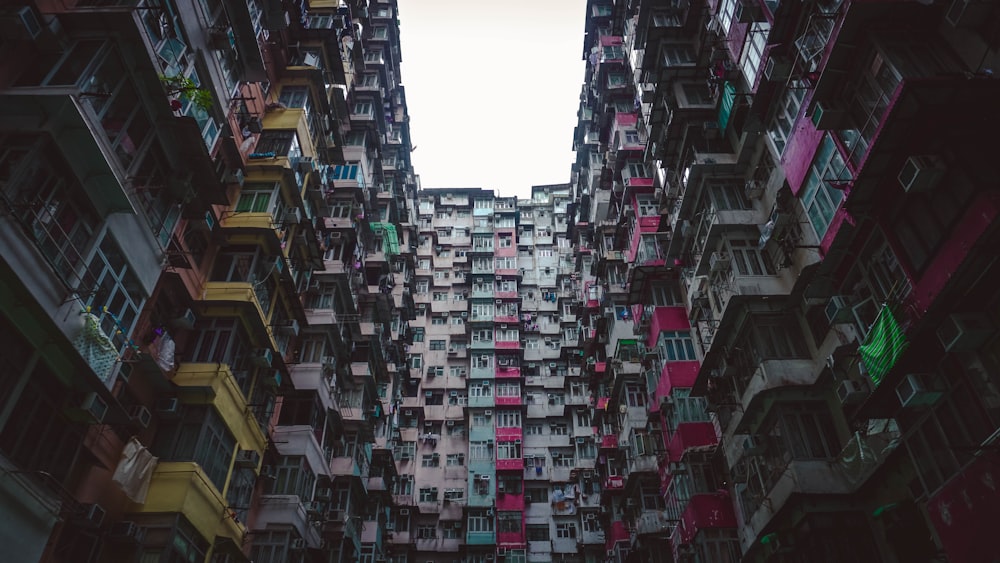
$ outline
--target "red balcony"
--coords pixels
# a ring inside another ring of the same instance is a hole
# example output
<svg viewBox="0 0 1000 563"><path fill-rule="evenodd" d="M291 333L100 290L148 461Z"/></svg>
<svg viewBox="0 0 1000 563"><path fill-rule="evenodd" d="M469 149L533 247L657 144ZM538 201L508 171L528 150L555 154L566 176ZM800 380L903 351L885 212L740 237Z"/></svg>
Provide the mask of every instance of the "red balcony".
<svg viewBox="0 0 1000 563"><path fill-rule="evenodd" d="M495 434L496 440L500 442L508 442L523 439L523 429L520 427L507 427L505 428L495 428Z"/></svg>
<svg viewBox="0 0 1000 563"><path fill-rule="evenodd" d="M494 400L496 406L519 406L523 405L521 396L495 396Z"/></svg>
<svg viewBox="0 0 1000 563"><path fill-rule="evenodd" d="M519 367L501 366L496 369L495 373L495 377L499 379L517 379L521 377L521 371Z"/></svg>
<svg viewBox="0 0 1000 563"><path fill-rule="evenodd" d="M709 528L736 528L737 524L732 501L728 493L711 493L707 494L696 494L692 496L682 516L683 525L679 526L681 530L680 539L681 543L690 543L699 530Z"/></svg>
<svg viewBox="0 0 1000 563"><path fill-rule="evenodd" d="M604 487L606 491L607 490L613 491L622 490L624 487L624 476L609 476L605 481Z"/></svg>
<svg viewBox="0 0 1000 563"><path fill-rule="evenodd" d="M601 436L600 441L600 449L609 449L613 450L619 447L618 439L617 435L611 434Z"/></svg>
<svg viewBox="0 0 1000 563"><path fill-rule="evenodd" d="M520 345L519 341L494 341L494 349L519 349Z"/></svg>
<svg viewBox="0 0 1000 563"><path fill-rule="evenodd" d="M618 542L625 541L630 541L631 536L623 521L616 521L611 523L611 527L606 534L606 541L605 546L606 550L611 551Z"/></svg>
<svg viewBox="0 0 1000 563"><path fill-rule="evenodd" d="M519 295L517 291L495 291L494 295L496 299L506 299L513 300L518 299ZM517 322L516 316L511 318L514 319L510 322Z"/></svg>
<svg viewBox="0 0 1000 563"><path fill-rule="evenodd" d="M503 511L523 511L526 506L524 496L523 494L508 494L502 491L498 490L496 500L496 509Z"/></svg>
<svg viewBox="0 0 1000 563"><path fill-rule="evenodd" d="M670 439L667 447L670 460L680 460L687 449L695 447L717 444L718 440L715 427L712 422L691 422L680 424Z"/></svg>
<svg viewBox="0 0 1000 563"><path fill-rule="evenodd" d="M496 470L510 470L523 471L524 467L524 461L522 457L511 459L496 459Z"/></svg>

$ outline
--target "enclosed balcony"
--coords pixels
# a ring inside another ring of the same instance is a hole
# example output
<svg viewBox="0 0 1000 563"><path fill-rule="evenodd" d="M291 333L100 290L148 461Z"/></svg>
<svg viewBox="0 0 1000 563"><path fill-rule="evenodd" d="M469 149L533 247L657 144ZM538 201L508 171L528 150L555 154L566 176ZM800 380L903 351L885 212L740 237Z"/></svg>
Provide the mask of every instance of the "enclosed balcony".
<svg viewBox="0 0 1000 563"><path fill-rule="evenodd" d="M266 439L228 365L220 363L180 363L172 382L179 387L178 394L185 404L210 404L220 416L239 444L240 449L256 451L259 457L263 455L266 444Z"/></svg>
<svg viewBox="0 0 1000 563"><path fill-rule="evenodd" d="M202 537L210 543L215 543L216 538L225 538L241 546L246 533L245 526L233 518L229 504L200 466L194 462L169 462L160 460L153 473L145 503L133 506L133 512L154 514L167 513L180 513L190 522Z"/></svg>

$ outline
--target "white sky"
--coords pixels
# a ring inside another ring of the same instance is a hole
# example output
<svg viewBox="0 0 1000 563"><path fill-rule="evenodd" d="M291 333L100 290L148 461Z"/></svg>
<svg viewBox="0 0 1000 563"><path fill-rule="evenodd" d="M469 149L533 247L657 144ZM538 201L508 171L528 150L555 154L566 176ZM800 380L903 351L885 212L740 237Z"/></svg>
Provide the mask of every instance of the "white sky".
<svg viewBox="0 0 1000 563"><path fill-rule="evenodd" d="M532 185L568 183L574 155L571 148L585 66L582 56L586 0L399 0L402 63L401 73L406 92L412 142L417 150L412 153L412 162L424 188L479 187L498 190L502 195L528 197Z"/></svg>

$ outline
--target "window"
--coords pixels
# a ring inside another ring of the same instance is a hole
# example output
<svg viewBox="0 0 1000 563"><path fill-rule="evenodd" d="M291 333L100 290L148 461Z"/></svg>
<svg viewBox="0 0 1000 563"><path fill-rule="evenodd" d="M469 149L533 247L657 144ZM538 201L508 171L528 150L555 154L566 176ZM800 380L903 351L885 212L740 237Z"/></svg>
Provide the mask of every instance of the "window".
<svg viewBox="0 0 1000 563"><path fill-rule="evenodd" d="M668 430L673 433L681 423L702 422L710 420L707 408L707 400L703 397L691 397L689 388L674 387L671 391L672 404L668 406L664 416L666 417Z"/></svg>
<svg viewBox="0 0 1000 563"><path fill-rule="evenodd" d="M423 342L425 337L425 329L422 327L414 327L413 330L413 343L419 342Z"/></svg>
<svg viewBox="0 0 1000 563"><path fill-rule="evenodd" d="M481 510L470 510L468 520L468 531L473 533L478 532L494 532L494 519L492 516L488 516L486 512Z"/></svg>
<svg viewBox="0 0 1000 563"><path fill-rule="evenodd" d="M433 351L441 351L446 349L447 345L445 340L431 340L430 343L429 349Z"/></svg>
<svg viewBox="0 0 1000 563"><path fill-rule="evenodd" d="M407 496L412 495L413 487L413 475L399 475L399 477L394 481L392 494L394 495Z"/></svg>
<svg viewBox="0 0 1000 563"><path fill-rule="evenodd" d="M627 405L631 407L645 407L647 397L645 391L640 384L634 383L630 383L625 386L626 397L625 397Z"/></svg>
<svg viewBox="0 0 1000 563"><path fill-rule="evenodd" d="M680 331L661 331L658 345L664 353L665 361L687 361L697 359L694 348L692 338L690 332Z"/></svg>
<svg viewBox="0 0 1000 563"><path fill-rule="evenodd" d="M395 459L413 459L416 451L416 441L405 441L403 442L398 442L393 447L393 451Z"/></svg>
<svg viewBox="0 0 1000 563"><path fill-rule="evenodd" d="M739 0L723 0L718 10L718 19L721 29L721 34L725 37L728 33L734 18L736 5Z"/></svg>
<svg viewBox="0 0 1000 563"><path fill-rule="evenodd" d="M539 423L530 423L525 426L524 431L525 435L543 435L543 425Z"/></svg>
<svg viewBox="0 0 1000 563"><path fill-rule="evenodd" d="M696 61L696 56L693 49L688 45L666 45L662 47L664 66L668 67L693 65Z"/></svg>
<svg viewBox="0 0 1000 563"><path fill-rule="evenodd" d="M223 420L212 407L200 406L185 406L181 420L161 427L150 450L163 461L192 461L199 464L218 491L223 491L236 446L236 440L229 432ZM280 483L286 484L287 480Z"/></svg>
<svg viewBox="0 0 1000 563"><path fill-rule="evenodd" d="M436 525L430 525L424 524L418 526L416 531L416 535L418 539L436 539Z"/></svg>
<svg viewBox="0 0 1000 563"><path fill-rule="evenodd" d="M422 455L421 464L422 467L439 467L440 458L439 454L426 454Z"/></svg>
<svg viewBox="0 0 1000 563"><path fill-rule="evenodd" d="M759 241L748 239L728 239L727 245L732 261L738 274L742 276L752 276L775 275L774 266L768 255L759 249Z"/></svg>
<svg viewBox="0 0 1000 563"><path fill-rule="evenodd" d="M577 443L577 454L580 459L592 459L597 457L597 446L594 440L588 438L581 443Z"/></svg>
<svg viewBox="0 0 1000 563"><path fill-rule="evenodd" d="M617 60L623 60L625 57L624 50L622 45L607 45L602 47L602 61Z"/></svg>
<svg viewBox="0 0 1000 563"><path fill-rule="evenodd" d="M465 466L465 454L458 453L456 454L447 454L446 459L446 466ZM447 492L446 497L447 499Z"/></svg>
<svg viewBox="0 0 1000 563"><path fill-rule="evenodd" d="M447 321L448 317L441 315L436 315L431 317L431 324L435 326L442 326L447 325Z"/></svg>
<svg viewBox="0 0 1000 563"><path fill-rule="evenodd" d="M280 463L275 466L276 474L276 479L270 482L267 492L269 494L296 495L304 500L312 498L316 478L303 456L283 456Z"/></svg>
<svg viewBox="0 0 1000 563"><path fill-rule="evenodd" d="M409 363L411 369L421 369L423 365L422 360L422 356L419 354L411 354Z"/></svg>
<svg viewBox="0 0 1000 563"><path fill-rule="evenodd" d="M827 134L823 139L815 154L801 191L801 201L819 240L823 238L843 197L843 191L835 186L851 180L852 176L832 136Z"/></svg>
<svg viewBox="0 0 1000 563"><path fill-rule="evenodd" d="M751 85L755 85L762 65L763 54L766 44L770 29L770 24L766 22L756 22L751 25L746 38L741 56L740 65L747 82Z"/></svg>
<svg viewBox="0 0 1000 563"><path fill-rule="evenodd" d="M121 351L128 345L126 336L130 334L138 317L138 313L144 301L144 292L123 252L110 234L106 234L94 253L87 267L87 273L95 286L86 288L94 292L85 302L99 319L101 329Z"/></svg>
<svg viewBox="0 0 1000 563"><path fill-rule="evenodd" d="M487 442L480 441L476 442L470 442L469 449L469 455L471 460L476 460L481 461L493 459L492 451Z"/></svg>
<svg viewBox="0 0 1000 563"><path fill-rule="evenodd" d="M640 216L657 216L659 212L659 208L655 198L651 195L641 195L636 198Z"/></svg>
<svg viewBox="0 0 1000 563"><path fill-rule="evenodd" d="M549 497L548 492L548 488L543 486L525 486L525 498L526 502L535 503L543 503L547 502Z"/></svg>
<svg viewBox="0 0 1000 563"><path fill-rule="evenodd" d="M699 83L683 82L679 84L680 90L688 106L692 106L696 105L703 106L714 106L715 102L711 92L704 83Z"/></svg>
<svg viewBox="0 0 1000 563"><path fill-rule="evenodd" d="M522 533L522 513L517 511L497 511L498 528L498 532L503 533Z"/></svg>
<svg viewBox="0 0 1000 563"><path fill-rule="evenodd" d="M421 488L419 492L419 502L433 502L437 501L438 497L438 488Z"/></svg>
<svg viewBox="0 0 1000 563"><path fill-rule="evenodd" d="M256 153L260 154L273 153L277 156L297 157L302 155L297 135L295 131L287 130L266 130L261 134L256 147Z"/></svg>
<svg viewBox="0 0 1000 563"><path fill-rule="evenodd" d="M550 529L548 524L527 524L526 529L527 541L550 541ZM538 502L544 502L543 500Z"/></svg>
<svg viewBox="0 0 1000 563"><path fill-rule="evenodd" d="M513 239L512 235L508 234L501 234L498 238L498 248L511 248L513 245Z"/></svg>
<svg viewBox="0 0 1000 563"><path fill-rule="evenodd" d="M521 444L514 442L497 442L497 459L521 459Z"/></svg>
<svg viewBox="0 0 1000 563"><path fill-rule="evenodd" d="M556 522L556 537L562 539L575 539L577 536L577 527L575 522Z"/></svg>
<svg viewBox="0 0 1000 563"><path fill-rule="evenodd" d="M496 412L496 426L506 428L521 427L521 411L518 411L502 409Z"/></svg>
<svg viewBox="0 0 1000 563"><path fill-rule="evenodd" d="M747 210L752 209L752 204L745 198L745 184L741 182L708 180L708 194L709 200L716 210Z"/></svg>
<svg viewBox="0 0 1000 563"><path fill-rule="evenodd" d="M802 105L807 89L804 82L796 80L792 82L785 91L777 104L777 110L768 130L768 134L778 154L782 154L801 110Z"/></svg>

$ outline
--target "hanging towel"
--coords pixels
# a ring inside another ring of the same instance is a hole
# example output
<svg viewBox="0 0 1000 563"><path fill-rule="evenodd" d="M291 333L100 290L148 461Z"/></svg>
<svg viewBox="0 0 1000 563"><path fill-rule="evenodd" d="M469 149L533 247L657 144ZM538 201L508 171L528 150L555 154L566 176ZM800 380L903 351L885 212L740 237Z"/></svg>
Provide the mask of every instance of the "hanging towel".
<svg viewBox="0 0 1000 563"><path fill-rule="evenodd" d="M145 502L152 474L158 461L134 436L124 447L120 461L115 471L112 479L121 486L127 497L134 502L141 504Z"/></svg>

